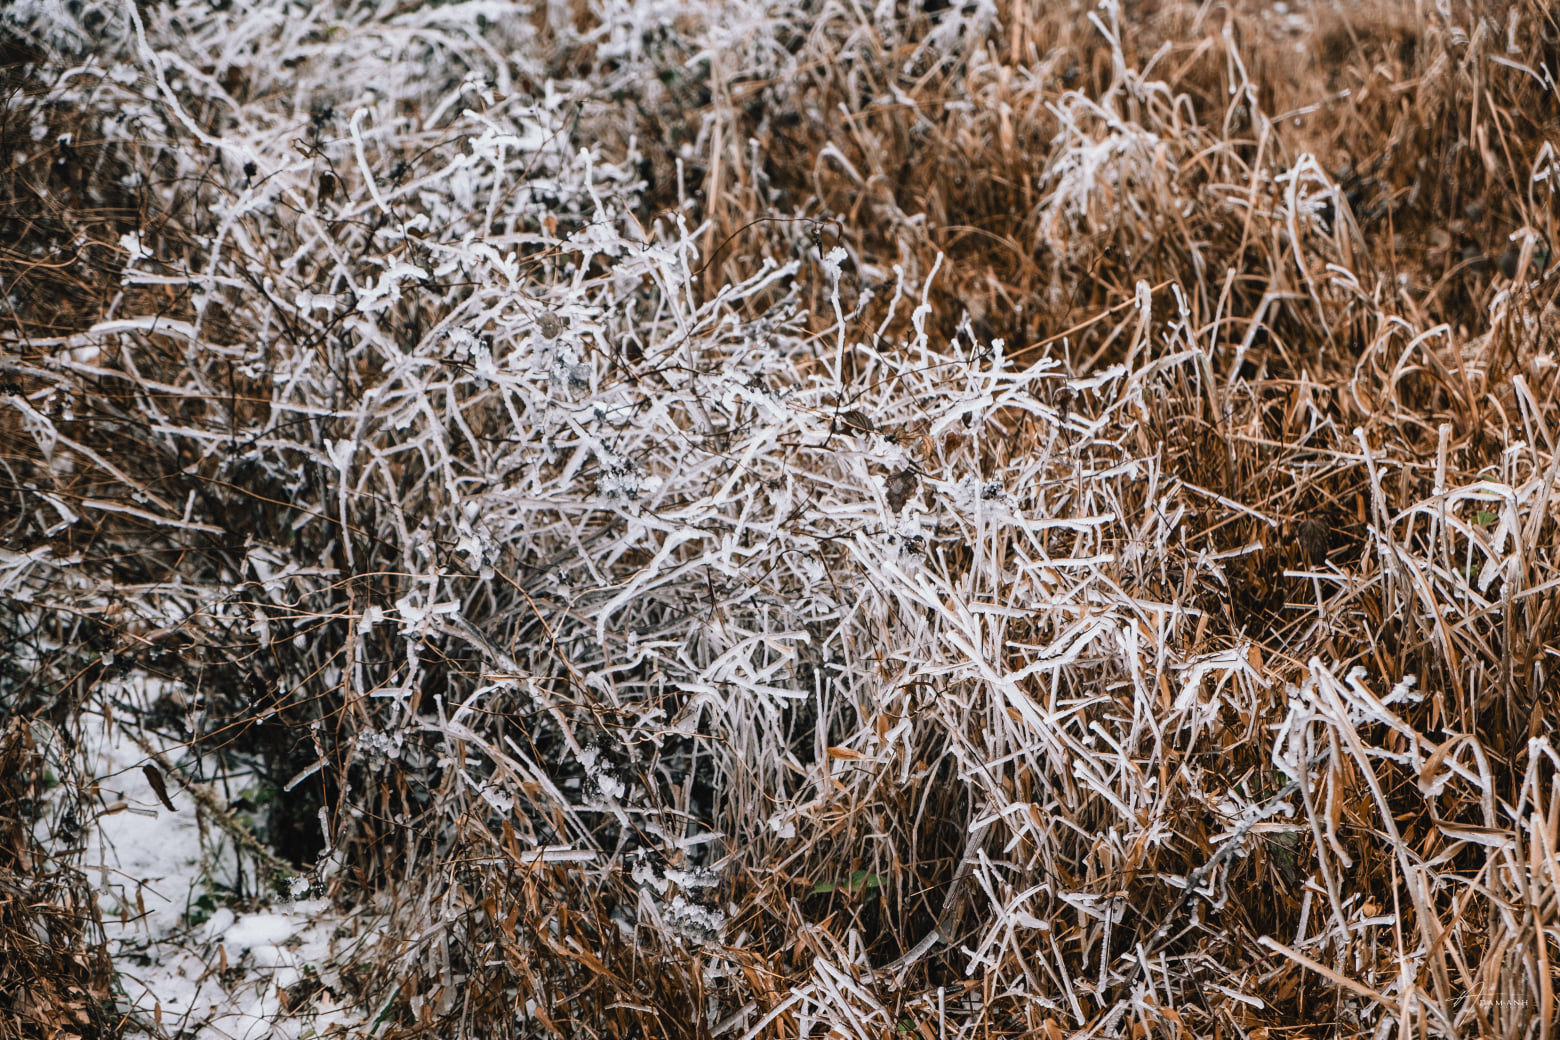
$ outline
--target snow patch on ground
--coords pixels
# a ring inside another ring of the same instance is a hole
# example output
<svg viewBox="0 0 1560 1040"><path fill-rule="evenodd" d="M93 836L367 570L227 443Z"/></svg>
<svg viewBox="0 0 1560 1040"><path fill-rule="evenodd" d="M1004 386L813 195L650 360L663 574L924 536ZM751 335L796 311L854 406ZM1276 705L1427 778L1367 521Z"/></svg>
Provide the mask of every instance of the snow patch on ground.
<svg viewBox="0 0 1560 1040"><path fill-rule="evenodd" d="M96 887L120 998L131 1015L125 1034L200 1040L250 1040L260 1037L300 1040L361 1025L362 1017L351 1010L335 964L353 963L344 949L363 933L353 917L321 898L287 901L256 894L256 867L239 863L231 840L207 817L187 789L171 777L164 783L176 810L171 812L161 803L144 768L154 760L149 750L176 769L198 775L198 764L183 745L138 729L139 744L115 721L92 715L84 720L86 751L105 809L90 832L83 862ZM156 699L153 680L130 697L143 704Z"/></svg>

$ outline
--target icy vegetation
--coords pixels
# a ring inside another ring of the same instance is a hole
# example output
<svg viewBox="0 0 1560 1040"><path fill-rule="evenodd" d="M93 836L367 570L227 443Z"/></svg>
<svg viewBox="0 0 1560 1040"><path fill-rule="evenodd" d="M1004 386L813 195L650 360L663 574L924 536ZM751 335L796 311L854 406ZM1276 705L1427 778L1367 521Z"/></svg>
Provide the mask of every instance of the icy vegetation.
<svg viewBox="0 0 1560 1040"><path fill-rule="evenodd" d="M39 3L0 12L13 63L4 132L10 183L0 414L8 482L0 612L10 644L0 695L15 761L48 762L61 787L15 795L37 818L8 839L96 892L83 942L115 960L16 1020L65 1021L74 1035L423 1037L1252 1036L1292 1023L1347 1036L1547 1036L1560 957L1560 795L1555 790L1555 381L1554 16L1525 1L1439 10L1423 30L1354 26L1370 91L1417 90L1415 125L1478 141L1458 176L1490 198L1458 235L1508 234L1477 267L1389 166L1345 170L1322 152L1376 117L1341 118L1331 144L1293 128L1321 107L1368 104L1360 84L1273 95L1292 21L1202 14L981 4L300 2ZM1487 131L1449 83L1495 76L1508 123ZM1380 253L1422 233L1413 275Z"/></svg>

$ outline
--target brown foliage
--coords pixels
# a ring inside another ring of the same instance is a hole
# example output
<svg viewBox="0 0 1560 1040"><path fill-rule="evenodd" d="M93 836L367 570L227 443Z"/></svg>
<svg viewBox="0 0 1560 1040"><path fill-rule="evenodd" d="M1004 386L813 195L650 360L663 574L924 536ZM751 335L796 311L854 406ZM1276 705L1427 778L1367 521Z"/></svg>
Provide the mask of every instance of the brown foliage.
<svg viewBox="0 0 1560 1040"><path fill-rule="evenodd" d="M118 1036L120 1025L107 1006L111 973L94 892L71 856L83 830L72 816L47 817L58 810L46 796L46 761L33 742L28 722L13 715L0 717L0 846L0 1038L7 1040L105 1040Z"/></svg>

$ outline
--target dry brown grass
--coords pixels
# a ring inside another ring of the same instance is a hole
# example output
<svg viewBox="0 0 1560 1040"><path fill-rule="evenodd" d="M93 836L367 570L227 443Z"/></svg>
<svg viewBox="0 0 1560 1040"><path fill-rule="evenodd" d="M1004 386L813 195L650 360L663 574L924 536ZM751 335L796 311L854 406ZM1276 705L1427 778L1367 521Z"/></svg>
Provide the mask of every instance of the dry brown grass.
<svg viewBox="0 0 1560 1040"><path fill-rule="evenodd" d="M28 726L12 716L0 736L0 1036L9 1040L69 1036L93 1039L118 1035L120 1025L108 1000L112 971L102 940L102 927L90 885L71 857L82 836L81 802L50 803L49 781L62 763L49 764L31 739Z"/></svg>
<svg viewBox="0 0 1560 1040"><path fill-rule="evenodd" d="M41 691L90 639L215 695L205 745L253 749L280 778L324 760L291 859L313 859L313 809L330 810L340 895L374 902L396 921L361 989L379 1036L871 1037L1392 1035L1550 1037L1560 956L1556 519L1557 235L1560 21L1536 0L1460 4L1256 4L998 4L987 21L976 6L800 4L739 35L693 17L604 67L601 11L542 26L540 56L509 89L537 89L543 73L600 69L619 93L587 96L553 134L586 133L646 181L633 223L699 254L685 266L580 255L568 228L611 224L541 158L514 175L553 194L538 209L513 189L399 241L431 268L468 233L518 251L517 293L503 298L497 261L375 310L296 311L288 294L322 289L438 195L457 134L405 100L368 185L339 113L290 128L312 167L269 166L285 216L237 220L248 256L206 256L200 243L240 174L157 184L165 202L138 215L165 267L218 272L223 289L121 284L122 263L70 268L4 254L15 324L5 378L69 399L52 466L37 426L3 426L17 549L54 554L16 573L52 589L56 643L16 688ZM592 393L641 427L557 411L533 385L448 356L444 332L469 327L520 352L541 308L574 309ZM67 183L13 163L3 219L17 242L116 241L128 202ZM364 619L425 587L466 620L429 620L415 640ZM79 333L109 311L201 323L195 335ZM132 592L123 615L91 615L67 570ZM39 517L39 488L65 503L114 502L56 530ZM581 465L604 487L648 475L631 507L573 488ZM283 82L225 86L251 128ZM353 486L330 465L326 441L377 452ZM254 547L322 573L272 582L251 564ZM459 548L473 525L492 534L486 578ZM767 262L803 264L796 278L755 287ZM162 585L177 576L186 614L170 622ZM77 176L142 162L128 145ZM836 287L818 263L836 245L848 255ZM56 312L36 302L44 284L73 301ZM373 740L406 738L398 766Z"/></svg>
<svg viewBox="0 0 1560 1040"><path fill-rule="evenodd" d="M863 282L900 263L916 285L942 254L945 273L930 294L942 334L1005 339L1015 358L1060 357L1077 376L1185 347L1205 357L1112 424L1122 456L1158 460L1161 481L1194 486L1178 564L1116 575L1125 596L1200 607L1197 623L1144 636L1185 660L1234 653L1250 685L1215 718L1215 740L1166 755L1161 782L1195 754L1213 776L1260 778L1272 770L1265 721L1283 718L1288 683L1331 681L1360 664L1384 686L1411 674L1430 695L1391 722L1350 736L1352 765L1329 771L1323 798L1349 839L1314 829L1283 848L1269 839L1228 879L1236 898L1205 922L1219 943L1250 944L1249 979L1268 1007L1254 1012L1202 990L1197 1008L1142 1021L1155 1031L1302 1024L1347 1029L1346 989L1299 957L1262 951L1256 936L1292 933L1305 912L1291 857L1353 863L1325 879L1339 928L1349 901L1395 914L1394 942L1352 948L1335 963L1389 963L1415 945L1435 951L1420 985L1446 1021L1401 1004L1405 1028L1449 1028L1463 992L1514 994L1477 1011L1480 1032L1547 1020L1552 1013L1554 898L1526 888L1524 854L1499 860L1447 842L1460 809L1421 796L1426 777L1386 762L1412 732L1444 758L1476 745L1487 758L1485 804L1530 805L1532 864L1553 853L1556 812L1551 769L1528 742L1555 734L1553 519L1546 510L1479 508L1476 524L1453 518L1482 488L1515 487L1548 502L1552 451L1557 279L1545 275L1556 230L1554 194L1533 180L1560 127L1560 103L1534 70L1556 68L1556 20L1537 5L1473 5L1443 21L1422 5L1296 5L1299 30L1260 6L1125 4L1119 24L1087 25L1084 8L1000 4L995 28L929 60L919 46L938 19L912 15L883 34L838 7L806 26L800 77L731 86L761 103L733 111L711 142L761 140L761 167L735 147L707 163L744 187L767 182L773 194L724 190L711 237L761 238L755 215L787 206L840 231ZM1111 949L1154 954L1183 906L1165 900L1164 873L1185 874L1209 849L1205 801L1169 793L1177 842L1106 854L1088 809L1076 817L1084 875L1051 864L1039 877L1127 896L1128 924ZM1447 858L1512 887L1472 915L1468 895L1403 880ZM998 473L1046 447L1050 433L1016 417L983 446L982 469ZM1522 563L1469 580L1468 564L1482 565L1497 515L1510 518ZM1055 935L1064 973L1086 976L1099 937L1084 926ZM1090 147L1111 156L1076 211L1067 209L1066 182ZM1180 329L1146 326L1130 303L1143 283ZM994 1033L1040 1027L1022 1000L984 1022ZM1187 581L1210 552L1232 556L1214 582ZM1141 485L1119 502L1126 517L1154 513ZM882 300L863 308L852 337L879 327ZM984 966L990 980L1032 972L1015 961ZM738 276L745 258L734 249L712 282ZM947 886L952 841L928 890ZM858 918L891 951L900 939ZM965 976L930 974L918 993ZM1503 922L1494 937L1469 919ZM777 934L797 931L776 908Z"/></svg>

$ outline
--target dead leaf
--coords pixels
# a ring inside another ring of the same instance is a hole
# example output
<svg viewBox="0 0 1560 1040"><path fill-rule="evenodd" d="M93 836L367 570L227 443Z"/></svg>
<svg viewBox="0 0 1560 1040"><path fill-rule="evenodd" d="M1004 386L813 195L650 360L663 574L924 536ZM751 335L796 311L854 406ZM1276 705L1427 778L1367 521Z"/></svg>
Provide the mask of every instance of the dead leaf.
<svg viewBox="0 0 1560 1040"><path fill-rule="evenodd" d="M1422 794L1428 796L1433 784L1434 778L1446 758L1461 742L1460 738L1454 737L1445 741L1431 753L1420 770L1417 780L1418 786Z"/></svg>
<svg viewBox="0 0 1560 1040"><path fill-rule="evenodd" d="M875 432L875 427L870 418L860 411L852 409L839 414L839 421L844 428L866 433Z"/></svg>
<svg viewBox="0 0 1560 1040"><path fill-rule="evenodd" d="M168 794L162 774L153 763L148 763L143 766L143 772L148 782L161 803L172 813L177 811Z"/></svg>
<svg viewBox="0 0 1560 1040"><path fill-rule="evenodd" d="M317 189L316 204L316 209L322 209L335 197L339 184L338 178L331 171L323 171L320 176Z"/></svg>
<svg viewBox="0 0 1560 1040"><path fill-rule="evenodd" d="M892 511L896 513L900 512L917 491L919 481L916 472L911 469L904 469L891 476L885 483L885 490L888 503Z"/></svg>

